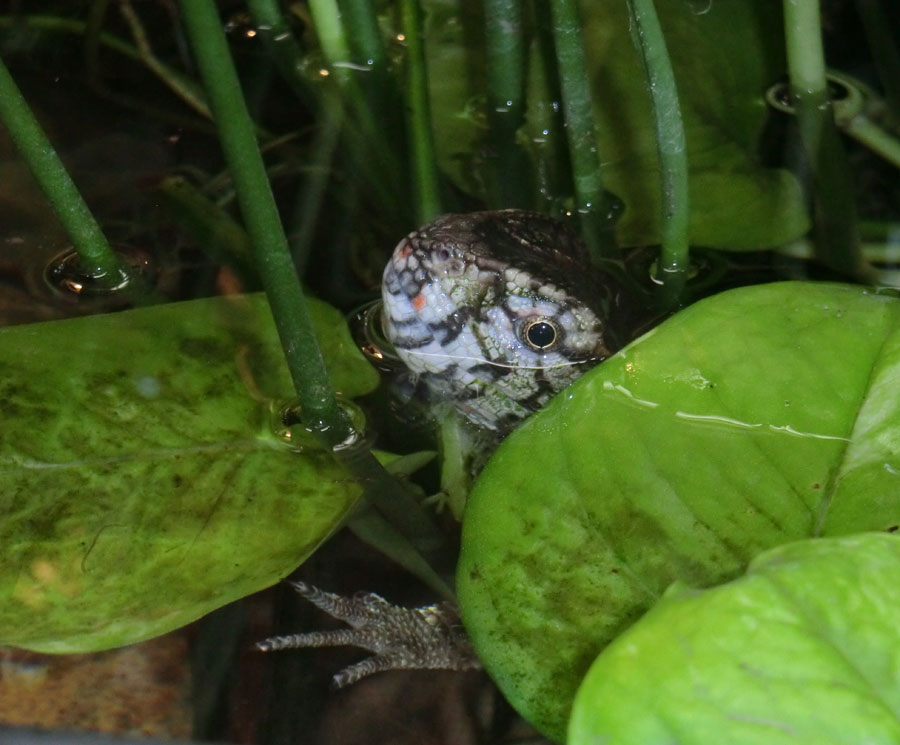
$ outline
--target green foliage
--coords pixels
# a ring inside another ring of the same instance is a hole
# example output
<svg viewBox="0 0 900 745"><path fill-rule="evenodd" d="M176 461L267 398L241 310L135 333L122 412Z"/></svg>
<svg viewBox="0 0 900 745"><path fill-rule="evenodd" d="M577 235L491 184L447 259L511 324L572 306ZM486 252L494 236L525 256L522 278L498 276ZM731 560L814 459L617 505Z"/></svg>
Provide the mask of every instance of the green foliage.
<svg viewBox="0 0 900 745"><path fill-rule="evenodd" d="M808 540L780 547L756 557L744 576L728 584L703 592L675 586L647 615L609 646L592 666L576 698L567 742L574 745L614 742L618 745L662 745L675 742L691 745L825 745L900 742L900 680L896 675L900 657L900 590L896 581L900 570L900 539L882 534L865 534L839 538Z"/></svg>
<svg viewBox="0 0 900 745"><path fill-rule="evenodd" d="M762 166L758 157L761 134L769 116L763 97L764 91L784 70L779 6L747 0L710 4L703 9L683 0L659 0L656 4L672 60L686 131L690 170L692 243L732 250L748 250L777 245L800 237L810 226L800 187L789 171ZM605 186L625 202L625 212L616 227L617 239L625 246L659 243L659 177L652 112L640 59L630 37L626 3L602 0L583 12L584 33L594 100L597 142ZM423 4L430 9L435 36L429 38L429 68L439 162L457 186L491 203L491 195L485 193L483 171L485 119L477 115L483 81L470 67L475 60L471 30L478 22L474 5L434 0ZM526 128L527 147L536 161L553 157L549 140L560 135L558 131L543 132L554 97L532 76ZM538 184L551 190L549 197L565 202L566 193L553 193L554 184Z"/></svg>
<svg viewBox="0 0 900 745"><path fill-rule="evenodd" d="M892 528L900 522L897 379L900 362L897 301L858 288L788 284L732 292L691 307L608 361L511 436L480 478L466 514L459 584L465 622L492 675L520 712L554 737L562 738L575 692L596 654L657 603L674 581L704 588L748 575L709 592L675 590L600 657L582 692L572 730L576 743L607 737L646 743L676 720L685 741L741 741L743 722L704 707L708 690L739 703L738 719L772 715L804 741L823 742L841 727L865 726L896 741L896 717L884 716L858 687L852 711L836 686L813 703L834 729L804 731L805 682L854 679L848 659L888 698L897 688L876 652L896 648L895 542L876 537L808 542L757 555L797 539ZM162 633L275 581L299 564L342 522L362 489L306 431L281 427L279 411L293 393L265 300L251 297L209 300L0 331L0 539L4 547L0 642L57 652L108 648ZM555 44L544 2L528 3L522 41L531 58L510 75L512 106L495 106L484 69L493 49L481 5L467 0L422 0L427 29L420 39L413 0L379 4L382 39L371 4L314 3L311 25L304 27L305 4L247 3L270 61L312 113L312 122L253 106L271 175L305 175L292 232L300 265L316 246L309 283L356 303L352 276L378 277L387 249L409 228L418 193L407 173L440 173L446 209L504 207L510 200L557 214L575 206L575 168L565 133L596 126L599 182L626 205L615 236L623 247L660 242L660 178L651 102L623 1L580 3L594 120L563 121ZM797 239L809 229L807 201L813 190L761 159L771 118L762 94L785 70L779 3L654 0L672 63L686 130L693 244L728 250L768 248ZM346 398L369 391L376 383L334 311L311 304L333 384ZM15 27L84 34L83 47L142 59L134 45L82 22L35 14ZM804 678L774 709L756 706L759 681L789 687L797 670ZM371 510L357 515L357 533L402 542ZM403 80L423 80L426 65L412 50L425 41L429 94L417 87L415 130L405 116L413 99ZM247 89L272 78L254 47L240 77ZM200 176L198 192L227 207L232 182ZM182 74L143 56L143 64L176 91ZM853 219L828 209L848 229L832 241L849 253ZM286 346L301 359L312 352L308 336ZM220 31L214 13L192 36ZM232 229L214 211L209 232ZM428 146L427 101L437 158ZM279 230L272 209L262 232ZM409 567L423 559L399 550ZM249 195L268 191L262 177ZM300 132L277 131L287 120ZM236 96L236 79L222 86Z"/></svg>
<svg viewBox="0 0 900 745"><path fill-rule="evenodd" d="M144 639L181 626L226 603L263 588L286 576L340 524L362 490L301 425L287 429L281 422L280 409L293 400L292 387L268 306L262 294L190 301L106 315L1 329L0 344L0 539L4 554L0 576L5 601L0 611L0 642L42 651L71 652L103 649ZM356 349L338 312L320 302L309 303L336 389L349 398L373 389L378 378Z"/></svg>
<svg viewBox="0 0 900 745"><path fill-rule="evenodd" d="M516 708L551 735L561 738L575 689L597 652L655 603L673 581L705 587L735 577L759 552L800 538L886 529L900 523L900 494L895 485L900 466L900 405L895 392L900 363L900 302L848 285L780 283L731 291L697 303L642 337L570 387L505 441L476 483L465 515L458 585L464 620L487 667Z"/></svg>

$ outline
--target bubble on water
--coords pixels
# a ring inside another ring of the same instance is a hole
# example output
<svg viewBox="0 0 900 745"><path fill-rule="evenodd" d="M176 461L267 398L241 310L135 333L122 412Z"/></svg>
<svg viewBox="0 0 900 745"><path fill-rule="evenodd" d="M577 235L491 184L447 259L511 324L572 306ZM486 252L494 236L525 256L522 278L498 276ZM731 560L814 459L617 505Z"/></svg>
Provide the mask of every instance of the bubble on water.
<svg viewBox="0 0 900 745"><path fill-rule="evenodd" d="M44 282L59 297L70 300L78 300L105 299L118 293L122 293L138 279L147 280L155 273L148 254L140 249L127 246L113 247L123 267L116 277L109 277L100 267L85 267L79 254L72 247L52 258L43 271Z"/></svg>
<svg viewBox="0 0 900 745"><path fill-rule="evenodd" d="M698 16L707 14L712 8L713 4L713 0L688 0L687 4L693 14Z"/></svg>
<svg viewBox="0 0 900 745"><path fill-rule="evenodd" d="M320 419L312 419L304 415L300 402L295 400L288 402L272 402L270 406L272 433L280 440L294 450L301 450L307 447L321 447L321 442L329 434L329 425ZM370 444L367 438L365 414L359 406L338 396L337 402L345 420L349 425L349 430L346 436L332 448L336 451L343 451L367 448Z"/></svg>
<svg viewBox="0 0 900 745"><path fill-rule="evenodd" d="M135 377L134 384L137 392L142 398L151 399L158 397L161 391L161 386L159 381L156 377L148 375Z"/></svg>

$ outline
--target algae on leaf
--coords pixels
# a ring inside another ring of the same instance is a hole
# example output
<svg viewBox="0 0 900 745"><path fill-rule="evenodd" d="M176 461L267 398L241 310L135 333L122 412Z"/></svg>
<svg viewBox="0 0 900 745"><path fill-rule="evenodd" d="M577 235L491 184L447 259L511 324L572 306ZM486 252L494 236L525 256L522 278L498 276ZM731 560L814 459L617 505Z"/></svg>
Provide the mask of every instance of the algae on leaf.
<svg viewBox="0 0 900 745"><path fill-rule="evenodd" d="M204 299L96 316L0 329L0 544L4 556L0 569L0 643L51 652L93 651L138 641L181 626L224 604L272 584L293 570L335 529L362 491L302 427L292 427L290 443L280 432L280 407L293 399L292 386L268 306L262 294ZM358 352L338 311L312 299L309 304L337 390L349 397L369 392L377 383L377 375Z"/></svg>
<svg viewBox="0 0 900 745"><path fill-rule="evenodd" d="M839 538L806 540L777 548L754 559L743 578L703 592L676 586L647 615L610 645L592 666L576 697L567 742L573 745L614 742L620 745L664 745L676 741L685 745L826 745L900 742L900 538L885 534L861 534Z"/></svg>
<svg viewBox="0 0 900 745"><path fill-rule="evenodd" d="M760 552L801 538L888 529L900 522L900 403L895 382L900 374L900 301L856 286L803 283L776 283L733 290L692 305L636 341L562 392L503 443L475 485L465 514L458 586L463 618L486 667L519 712L561 740L576 687L598 652L650 608L673 581L705 587L735 578Z"/></svg>

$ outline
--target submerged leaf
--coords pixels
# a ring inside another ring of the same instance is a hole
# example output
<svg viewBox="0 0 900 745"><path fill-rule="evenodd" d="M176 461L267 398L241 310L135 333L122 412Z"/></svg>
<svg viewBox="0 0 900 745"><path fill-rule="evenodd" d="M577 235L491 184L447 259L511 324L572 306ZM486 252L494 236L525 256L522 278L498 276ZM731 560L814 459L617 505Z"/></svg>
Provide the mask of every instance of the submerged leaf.
<svg viewBox="0 0 900 745"><path fill-rule="evenodd" d="M759 158L765 126L772 115L764 100L764 91L784 74L781 6L752 0L657 0L656 5L673 68L685 130L689 168L691 243L731 250L752 250L785 243L803 235L810 228L803 195L795 176L783 169L763 166ZM616 232L624 246L659 242L662 209L659 168L651 104L642 66L631 39L625 3L611 3L606 12L584 12L585 39L590 52L598 141L604 184L625 202L626 208Z"/></svg>
<svg viewBox="0 0 900 745"><path fill-rule="evenodd" d="M674 580L705 587L734 577L762 550L806 537L887 529L900 523L900 398L896 394L900 365L900 301L858 287L784 282L730 291L691 306L621 351L559 395L504 442L478 480L466 510L458 584L464 619L487 668L522 714L561 739L575 688L600 649L643 614Z"/></svg>
<svg viewBox="0 0 900 745"><path fill-rule="evenodd" d="M190 301L106 315L0 329L0 542L3 552L0 579L4 602L0 608L0 643L53 652L92 651L138 641L178 627L230 601L270 585L293 570L338 525L361 491L302 427L293 427L289 443L279 412L292 398L292 387L268 306L262 294ZM378 378L355 348L340 314L323 303L309 302L330 372L339 390L349 397L372 390Z"/></svg>
<svg viewBox="0 0 900 745"><path fill-rule="evenodd" d="M703 592L674 587L652 610L599 655L582 684L575 701L567 742L573 745L613 742L619 745L718 745L724 742L743 745L835 745L849 743L898 743L900 734L900 539L884 534L865 534L839 538L808 540L780 547L757 557L740 580Z"/></svg>
<svg viewBox="0 0 900 745"><path fill-rule="evenodd" d="M780 5L751 0L655 0L673 67L686 132L691 204L691 243L730 250L755 250L794 240L808 231L809 223L803 194L796 179L789 171L763 163L760 157L771 113L764 100L764 91L785 73ZM627 4L616 0L596 0L581 7L584 42L594 106L598 155L605 187L624 201L625 211L615 228L618 242L627 247L660 242L661 189L653 115L643 66L632 39ZM492 205L488 165L495 156L488 135L480 29L484 27L481 4L452 0L424 0L429 17L428 71L437 152L442 170L464 191ZM548 130L548 110L560 107L533 74L542 64L531 65L527 121L519 140L545 168L556 158L557 140L564 142L564 133ZM541 197L557 204L568 198L554 184L540 183ZM538 43L531 44L530 54L541 54Z"/></svg>

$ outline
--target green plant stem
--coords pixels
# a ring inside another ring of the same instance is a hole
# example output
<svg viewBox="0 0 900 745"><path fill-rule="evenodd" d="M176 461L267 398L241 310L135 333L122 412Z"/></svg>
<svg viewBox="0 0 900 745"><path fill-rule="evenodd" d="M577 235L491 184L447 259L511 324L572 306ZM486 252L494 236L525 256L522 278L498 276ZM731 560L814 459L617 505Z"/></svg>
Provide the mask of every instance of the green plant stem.
<svg viewBox="0 0 900 745"><path fill-rule="evenodd" d="M847 122L842 128L844 132L896 167L900 169L900 140L876 124L864 115L858 115Z"/></svg>
<svg viewBox="0 0 900 745"><path fill-rule="evenodd" d="M686 140L674 74L659 20L652 0L629 0L628 4L635 43L643 62L652 104L656 142L661 174L661 251L656 278L662 285L665 306L674 307L683 290L689 265L689 199L688 166Z"/></svg>
<svg viewBox="0 0 900 745"><path fill-rule="evenodd" d="M422 28L421 11L418 0L401 0L402 26L406 37L407 49L407 105L409 113L409 129L411 133L413 166L418 222L425 223L442 212L433 137L430 121L430 107Z"/></svg>
<svg viewBox="0 0 900 745"><path fill-rule="evenodd" d="M329 88L323 94L320 106L320 115L321 123L310 148L311 156L310 171L301 185L290 241L293 258L301 274L309 261L318 217L325 199L333 162L343 128L344 118L344 108L337 91Z"/></svg>
<svg viewBox="0 0 900 745"><path fill-rule="evenodd" d="M339 5L346 20L346 25L350 32L350 41L355 58L360 59L373 74L381 74L387 71L388 63L388 58L379 28L377 18L372 0L339 0Z"/></svg>
<svg viewBox="0 0 900 745"><path fill-rule="evenodd" d="M245 287L253 287L257 280L251 257L251 242L243 226L206 196L184 177L176 175L164 177L150 188L149 192L159 200L176 219L190 231L199 247L217 263L228 265L237 273Z"/></svg>
<svg viewBox="0 0 900 745"><path fill-rule="evenodd" d="M339 461L366 486L368 495L376 506L433 564L439 561L442 539L437 529L415 501L377 462L368 449L342 446L352 434L347 419L338 406L322 357L281 223L254 134L254 127L245 104L214 0L179 0L180 9L217 125L225 157L234 178L239 203L252 244L256 266L268 298L300 404L304 424L332 449Z"/></svg>
<svg viewBox="0 0 900 745"><path fill-rule="evenodd" d="M372 194L386 211L394 211L409 203L407 184L408 180L397 167L399 153L394 146L397 127L392 125L393 111L400 107L387 105L384 98L379 98L380 92L368 101L359 83L357 66L353 61L339 7L334 0L310 0L309 7L323 54L329 68L327 72L334 79L344 98L347 115L344 120L344 142L353 162L353 167L362 181L367 183Z"/></svg>
<svg viewBox="0 0 900 745"><path fill-rule="evenodd" d="M103 46L127 58L145 65L162 80L164 84L180 96L182 90L188 99L197 98L197 90L194 82L179 72L154 58L153 65L148 65L143 52L119 37L96 29L95 25L98 21L93 14L101 9L99 5L92 7L91 17L88 23L81 21L44 15L0 16L0 28L19 27L55 33L86 35L86 64L92 79L97 78L96 46ZM161 119L171 120L179 126L197 127L197 121L187 120L170 112L148 106L146 102L136 99L129 99L106 92L107 97L114 100L120 98L127 101L124 105L135 107ZM204 117L209 119L208 110ZM188 105L192 105L191 101L187 100Z"/></svg>
<svg viewBox="0 0 900 745"><path fill-rule="evenodd" d="M524 10L522 0L484 0L486 42L487 112L492 147L490 155L492 165L491 172L496 198L502 207L525 207L531 204L532 188L527 157L517 142L517 134L525 119L525 66Z"/></svg>
<svg viewBox="0 0 900 745"><path fill-rule="evenodd" d="M405 159L399 155L406 152L404 110L398 77L393 73L379 26L373 0L338 0L348 34L355 67L359 72L355 77L367 107L366 116L373 120L374 127L369 127L383 144L386 151L394 154L395 159L403 163Z"/></svg>
<svg viewBox="0 0 900 745"><path fill-rule="evenodd" d="M47 15L25 15L23 16L0 16L0 28L8 28L19 27L27 29L82 35L88 31L90 25L82 21ZM115 35L104 32L100 32L97 36L98 43L134 60L140 60L140 55L134 47Z"/></svg>
<svg viewBox="0 0 900 745"><path fill-rule="evenodd" d="M553 25L549 4L532 5L534 12L535 36L533 53L529 55L528 84L527 93L528 103L527 130L534 144L535 152L534 164L536 185L539 202L547 212L560 213L566 208L564 196L571 192L573 181L569 156L564 113L559 105L562 98L552 29Z"/></svg>
<svg viewBox="0 0 900 745"><path fill-rule="evenodd" d="M343 86L350 77L348 65L351 60L350 49L344 32L339 8L335 0L309 0L309 8L324 57Z"/></svg>
<svg viewBox="0 0 900 745"><path fill-rule="evenodd" d="M28 106L4 62L0 58L0 119L45 194L78 253L85 270L98 280L113 286L119 285L128 274L109 244L49 140Z"/></svg>
<svg viewBox="0 0 900 745"><path fill-rule="evenodd" d="M163 84L187 105L203 117L208 119L211 115L207 104L201 92L193 81L181 75L175 73L155 56L143 26L138 16L129 0L120 0L119 5L120 13L128 25L142 62L146 68L158 77Z"/></svg>
<svg viewBox="0 0 900 745"><path fill-rule="evenodd" d="M603 187L594 129L595 123L577 0L550 0L560 85L565 113L566 128L576 201L576 211L580 219L585 239L596 259L616 258L617 252L612 240L611 226L614 215L611 202Z"/></svg>
<svg viewBox="0 0 900 745"><path fill-rule="evenodd" d="M821 36L818 0L785 0L783 7L789 77L800 137L812 176L813 198L813 227L818 258L824 263L842 273L862 279L866 278L867 270L860 248L856 228L857 216L849 166L835 123L829 95Z"/></svg>
<svg viewBox="0 0 900 745"><path fill-rule="evenodd" d="M308 260L317 219L326 193L335 152L343 129L344 111L337 89L329 86L320 95L319 127L310 149L312 162L299 190L298 207L293 211L296 223L291 230L290 243L294 263L301 275ZM302 52L277 0L246 0L252 18L283 77L303 101L310 102L312 98L308 83L302 73L304 64Z"/></svg>
<svg viewBox="0 0 900 745"><path fill-rule="evenodd" d="M312 95L309 83L303 73L305 64L303 53L282 11L281 4L276 0L247 0L247 6L254 24L270 58L274 61L284 79L298 98L308 104L312 101Z"/></svg>
<svg viewBox="0 0 900 745"><path fill-rule="evenodd" d="M244 221L252 243L256 265L273 313L292 378L300 400L304 420L327 433L326 438L334 445L346 439L350 434L349 425L340 411L326 371L281 224L280 219L255 136L255 127L246 108L237 76L222 30L216 6L211 0L180 0L181 12L217 126L226 161L233 176Z"/></svg>
<svg viewBox="0 0 900 745"><path fill-rule="evenodd" d="M824 52L821 41L819 0L784 0L784 17L786 29L786 44L790 83L796 95L825 95L827 88L826 70L824 58Z"/></svg>

